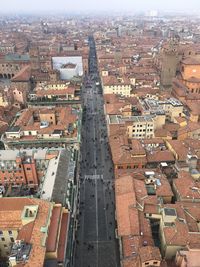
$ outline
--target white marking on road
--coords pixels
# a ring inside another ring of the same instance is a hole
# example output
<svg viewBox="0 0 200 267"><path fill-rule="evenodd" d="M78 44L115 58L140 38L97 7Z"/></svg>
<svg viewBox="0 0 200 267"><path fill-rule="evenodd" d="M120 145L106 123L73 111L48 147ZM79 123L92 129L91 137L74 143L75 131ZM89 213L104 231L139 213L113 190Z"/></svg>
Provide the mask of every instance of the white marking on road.
<svg viewBox="0 0 200 267"><path fill-rule="evenodd" d="M105 193L106 195L105 191L106 189L103 185L103 194L104 210L105 217L106 227L106 236L108 241L108 218L107 214L108 210L106 210L106 200ZM105 163L105 157L103 157L102 146L104 149L104 145L100 143L100 147L101 161L102 162L104 161ZM102 137L100 140L101 142ZM101 128L100 126L99 128ZM103 173L103 170L102 171Z"/></svg>
<svg viewBox="0 0 200 267"><path fill-rule="evenodd" d="M85 175L85 180L103 180L103 175L97 174L93 174L95 175Z"/></svg>
<svg viewBox="0 0 200 267"><path fill-rule="evenodd" d="M98 241L99 237L99 235L98 230L99 232L98 225L98 196L97 183L97 179L95 179L95 196L96 204L95 202L96 206L96 228L97 234L96 232L97 240ZM96 135L95 123L95 119L93 116L93 123L94 133L94 137L93 137L95 141ZM94 147L94 165L97 166L96 163L97 163L96 160L96 147ZM97 241L97 249L96 247L97 255L97 262L96 266L98 267L98 243ZM94 113L94 104L92 101L92 110ZM95 170L95 175L97 175L96 171L96 167Z"/></svg>

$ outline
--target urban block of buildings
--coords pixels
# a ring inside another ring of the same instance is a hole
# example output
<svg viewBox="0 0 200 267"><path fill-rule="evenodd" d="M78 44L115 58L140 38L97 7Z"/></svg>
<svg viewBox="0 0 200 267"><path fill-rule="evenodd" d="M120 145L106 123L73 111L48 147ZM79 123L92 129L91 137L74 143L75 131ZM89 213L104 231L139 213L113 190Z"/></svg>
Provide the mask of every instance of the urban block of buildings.
<svg viewBox="0 0 200 267"><path fill-rule="evenodd" d="M23 110L19 115L15 122L5 133L2 139L6 148L24 148L31 147L29 148L38 147L65 147L68 143L72 144L79 143L80 137L80 126L79 122L80 118L81 110L70 107L48 107L44 108L31 108Z"/></svg>

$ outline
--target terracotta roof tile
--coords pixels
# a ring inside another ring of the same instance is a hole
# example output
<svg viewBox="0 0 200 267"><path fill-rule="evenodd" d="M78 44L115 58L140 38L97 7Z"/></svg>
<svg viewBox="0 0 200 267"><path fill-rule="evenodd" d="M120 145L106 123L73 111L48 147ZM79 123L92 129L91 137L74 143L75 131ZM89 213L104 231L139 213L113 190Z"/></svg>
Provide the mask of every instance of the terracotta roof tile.
<svg viewBox="0 0 200 267"><path fill-rule="evenodd" d="M12 82L25 81L25 82L29 81L31 74L30 66L26 66L20 70L11 80Z"/></svg>
<svg viewBox="0 0 200 267"><path fill-rule="evenodd" d="M58 257L57 255L58 262L63 262L64 260L66 245L67 240L67 236L66 236L67 234L69 222L69 214L67 213L63 213L61 224L60 235L60 237L58 245Z"/></svg>
<svg viewBox="0 0 200 267"><path fill-rule="evenodd" d="M173 182L175 190L176 190L180 198L180 200L185 200L190 201L199 200L200 198L200 182L194 180L190 174L188 172L184 171L180 171L178 175L179 178L174 180Z"/></svg>
<svg viewBox="0 0 200 267"><path fill-rule="evenodd" d="M46 245L47 252L54 252L56 249L57 240L58 236L58 232L60 224L60 218L62 207L63 206L54 206L52 213L51 221L49 229L49 232Z"/></svg>
<svg viewBox="0 0 200 267"><path fill-rule="evenodd" d="M19 229L19 238L27 240L32 244L32 248L30 253L28 262L22 266L29 267L35 266L42 267L44 262L45 255L46 249L42 244L42 240L45 239L46 234L41 231L41 227L46 226L48 216L52 208L52 204L47 201L31 198L4 198L0 198L0 229ZM30 223L24 226L22 223L21 217L24 206L28 205L38 205L38 211L35 219L33 223Z"/></svg>
<svg viewBox="0 0 200 267"><path fill-rule="evenodd" d="M140 247L139 250L140 258L142 263L145 263L143 262L154 260L161 261L161 255L158 247L152 246L142 246L144 247Z"/></svg>
<svg viewBox="0 0 200 267"><path fill-rule="evenodd" d="M147 161L148 163L169 162L174 162L174 157L172 152L166 150L164 151L153 151L152 153L148 153L147 156Z"/></svg>
<svg viewBox="0 0 200 267"><path fill-rule="evenodd" d="M141 141L136 140L132 141L132 144L128 143L128 138L122 135L115 135L109 137L110 145L114 164L138 164L145 165L146 163L146 156L145 151L139 143L137 143Z"/></svg>
<svg viewBox="0 0 200 267"><path fill-rule="evenodd" d="M137 220L138 215L138 211L136 208L136 198L135 196L133 179L131 176L125 176L121 178L116 180L115 184L116 196L116 208L118 227L118 233L120 236L129 235L138 235L139 233L139 223Z"/></svg>

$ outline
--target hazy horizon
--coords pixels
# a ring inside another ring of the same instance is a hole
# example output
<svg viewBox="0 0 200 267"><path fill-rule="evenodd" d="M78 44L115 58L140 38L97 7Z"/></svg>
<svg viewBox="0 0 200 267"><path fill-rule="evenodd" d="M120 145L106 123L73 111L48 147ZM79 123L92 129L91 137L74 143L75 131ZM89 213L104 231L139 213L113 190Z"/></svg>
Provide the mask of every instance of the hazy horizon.
<svg viewBox="0 0 200 267"><path fill-rule="evenodd" d="M200 0L191 0L187 2L184 2L180 0L170 0L166 1L162 0L139 0L141 1L133 0L103 0L99 1L95 0L77 0L73 1L63 0L52 1L46 0L34 0L34 2L25 0L8 0L1 3L1 8L0 12L3 13L42 13L40 12L46 13L51 12L55 13L60 12L66 13L75 12L89 12L93 11L96 13L105 11L124 12L134 12L151 10L166 11L175 11L186 12L186 13L200 10Z"/></svg>

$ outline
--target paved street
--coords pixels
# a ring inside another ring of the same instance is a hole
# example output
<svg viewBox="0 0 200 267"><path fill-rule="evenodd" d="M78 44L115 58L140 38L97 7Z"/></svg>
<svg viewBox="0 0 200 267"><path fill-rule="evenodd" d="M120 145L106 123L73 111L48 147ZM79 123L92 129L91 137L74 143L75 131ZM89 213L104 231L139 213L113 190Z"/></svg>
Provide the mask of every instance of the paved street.
<svg viewBox="0 0 200 267"><path fill-rule="evenodd" d="M85 87L83 90L83 99L85 106L83 117L82 142L81 151L81 158L80 179L81 183L80 188L80 208L78 229L76 235L75 267L119 267L119 257L118 246L115 237L115 216L113 182L113 173L111 157L108 146L105 119L103 109L103 99L99 92L98 87L96 84L98 77L96 70L96 64L95 51L93 47L90 48L90 75L86 78L90 85Z"/></svg>

